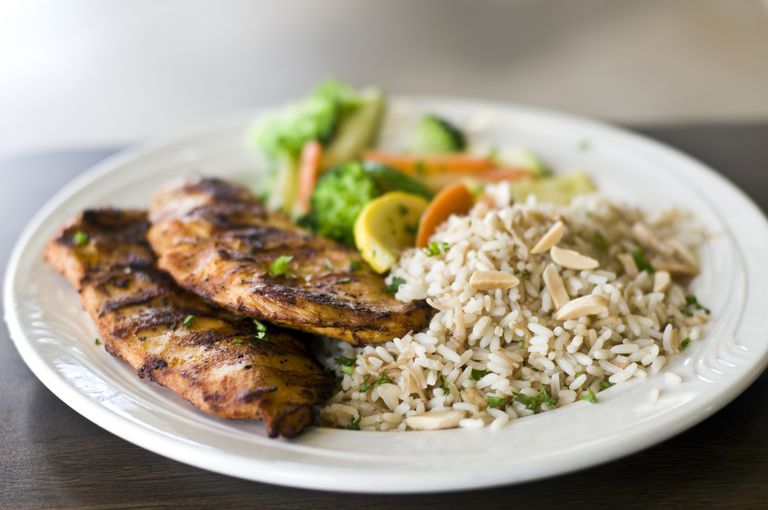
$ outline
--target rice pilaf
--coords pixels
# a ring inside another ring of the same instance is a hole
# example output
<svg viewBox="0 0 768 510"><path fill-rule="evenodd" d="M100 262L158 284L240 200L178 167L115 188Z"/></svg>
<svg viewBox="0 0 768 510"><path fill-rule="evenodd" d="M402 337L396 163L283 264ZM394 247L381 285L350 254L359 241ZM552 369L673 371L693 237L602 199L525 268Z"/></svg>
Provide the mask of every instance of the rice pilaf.
<svg viewBox="0 0 768 510"><path fill-rule="evenodd" d="M358 348L328 341L323 361L340 375L338 391L319 412L322 425L367 430L427 430L460 427L501 427L513 420L581 400L598 402L599 392L614 384L646 377L661 370L670 358L702 336L702 327L709 319L709 311L685 290L688 280L699 272L696 251L707 236L688 215L673 209L652 214L612 202L599 195L578 196L570 205L537 204L532 197L525 203L511 203L508 184L487 186L485 197L465 216L453 216L436 231L430 250L412 249L404 252L387 279L400 301L425 300L436 310L428 328L381 345ZM668 374L670 380L680 380L676 374Z"/></svg>

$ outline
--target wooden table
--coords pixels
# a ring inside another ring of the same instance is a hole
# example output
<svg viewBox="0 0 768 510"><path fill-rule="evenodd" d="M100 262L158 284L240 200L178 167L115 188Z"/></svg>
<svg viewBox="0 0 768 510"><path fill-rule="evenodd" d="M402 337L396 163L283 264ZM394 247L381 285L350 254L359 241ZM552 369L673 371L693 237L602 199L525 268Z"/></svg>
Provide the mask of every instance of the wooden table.
<svg viewBox="0 0 768 510"><path fill-rule="evenodd" d="M588 470L527 484L477 491L430 495L376 496L316 492L243 481L189 467L141 449L97 427L61 403L25 367L2 326L0 346L0 509L40 508L130 508L231 507L371 510L375 509L450 508L485 509L518 506L524 508L607 507L636 508L709 508L713 507L768 508L768 377L764 374L742 396L702 424L670 440L633 456ZM656 127L641 130L692 154L721 171L750 195L764 210L768 210L768 123L763 124ZM23 226L42 203L70 179L115 149L105 148L38 154L0 162L0 219L0 261L5 268L9 250Z"/></svg>

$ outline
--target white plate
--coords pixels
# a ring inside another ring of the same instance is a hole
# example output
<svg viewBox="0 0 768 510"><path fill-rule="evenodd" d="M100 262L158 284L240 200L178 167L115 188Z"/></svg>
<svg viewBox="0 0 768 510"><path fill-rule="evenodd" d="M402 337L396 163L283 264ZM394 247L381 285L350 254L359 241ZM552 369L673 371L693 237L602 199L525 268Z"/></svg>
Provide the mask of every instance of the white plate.
<svg viewBox="0 0 768 510"><path fill-rule="evenodd" d="M75 291L40 258L45 242L61 224L84 207L97 205L146 206L151 194L170 179L198 174L224 176L247 182L255 179L254 167L260 164L243 145L243 133L250 115L217 124L202 131L117 156L97 166L65 187L35 216L16 245L7 270L4 294L7 323L20 354L40 380L73 409L110 432L151 451L198 467L246 479L307 488L362 492L421 492L476 488L549 476L604 462L651 446L698 423L731 401L762 372L768 356L768 292L768 223L756 207L734 186L701 164L680 153L642 137L590 121L538 110L485 103L423 98L394 100L382 143L398 145L399 127L424 111L435 111L473 127L473 137L499 146L518 145L531 147L561 172L586 167L605 193L646 207L679 205L694 211L715 235L702 252L704 272L693 282L697 296L711 308L714 319L703 340L692 345L667 368L684 377L681 385L667 386L663 374L602 391L597 406L584 402L516 421L501 430L455 430L428 432L363 432L314 428L294 441L268 440L260 424L228 421L203 414L165 389L137 378L133 371L95 345L96 329L80 307ZM662 391L657 402L650 398L655 387Z"/></svg>

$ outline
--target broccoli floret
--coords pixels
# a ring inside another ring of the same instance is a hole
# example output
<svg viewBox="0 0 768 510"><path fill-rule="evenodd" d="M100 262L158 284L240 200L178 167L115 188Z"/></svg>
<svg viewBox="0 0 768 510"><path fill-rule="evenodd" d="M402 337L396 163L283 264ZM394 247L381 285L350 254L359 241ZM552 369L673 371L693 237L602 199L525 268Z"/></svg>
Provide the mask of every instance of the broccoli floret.
<svg viewBox="0 0 768 510"><path fill-rule="evenodd" d="M391 191L403 191L430 198L431 194L424 186L397 171L382 165L364 165L358 162L352 162L330 170L323 175L317 183L311 199L312 210L309 217L304 219L301 223L314 229L322 236L333 239L350 246L354 246L354 224L357 217L366 204L384 193Z"/></svg>
<svg viewBox="0 0 768 510"><path fill-rule="evenodd" d="M278 159L283 153L296 158L299 154L304 144L310 140L328 141L332 136L338 120L338 104L329 98L310 96L300 102L290 106L274 115L263 118L253 129L251 136L252 142L266 154L272 160Z"/></svg>
<svg viewBox="0 0 768 510"><path fill-rule="evenodd" d="M363 166L358 163L350 163L327 172L317 183L311 199L312 211L312 223L320 235L354 247L353 227L357 216L365 205L377 196L378 192L374 181L366 176Z"/></svg>
<svg viewBox="0 0 768 510"><path fill-rule="evenodd" d="M324 145L323 167L330 167L345 163L358 157L360 153L374 138L381 120L384 104L384 96L379 90L371 89L358 91L336 80L325 80L309 95L295 103L269 116L262 118L253 128L250 135L250 142L263 151L270 162L270 171L262 183L260 192L271 209L279 209L288 214L294 214L298 179L298 164L303 145L315 139Z"/></svg>
<svg viewBox="0 0 768 510"><path fill-rule="evenodd" d="M313 92L313 96L320 97L335 101L340 106L342 114L354 109L362 105L364 100L360 92L349 86L335 79L327 79L319 84Z"/></svg>
<svg viewBox="0 0 768 510"><path fill-rule="evenodd" d="M251 135L252 142L266 153L270 159L277 159L285 153L293 157L298 157L304 144L311 140L317 140L324 144L332 140L342 116L358 107L361 101L359 94L353 89L342 83L335 80L327 80L322 83L308 96L269 116L265 117L254 126Z"/></svg>

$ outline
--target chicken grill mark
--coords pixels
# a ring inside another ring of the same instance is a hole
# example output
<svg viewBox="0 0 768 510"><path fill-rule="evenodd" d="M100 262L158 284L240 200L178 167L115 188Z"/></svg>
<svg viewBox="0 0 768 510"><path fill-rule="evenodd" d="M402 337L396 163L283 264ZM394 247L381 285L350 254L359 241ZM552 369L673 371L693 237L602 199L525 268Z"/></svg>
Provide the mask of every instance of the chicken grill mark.
<svg viewBox="0 0 768 510"><path fill-rule="evenodd" d="M203 179L159 194L154 198L150 213L153 224L149 232L149 240L159 257L159 266L170 274L179 285L218 305L247 316L269 321L279 325L343 340L356 345L385 342L425 326L431 314L425 302L401 303L386 291L383 278L371 270L355 251L305 231L280 214L269 212L244 188L216 179ZM269 269L280 256L293 257L287 265L288 274L274 275Z"/></svg>
<svg viewBox="0 0 768 510"><path fill-rule="evenodd" d="M181 289L164 273L157 268L155 257L145 239L149 225L146 213L138 211L103 209L86 211L52 240L46 247L45 258L78 289L83 306L96 323L108 352L126 361L144 377L163 385L206 412L226 418L263 420L269 437L293 437L311 424L314 418L312 406L321 402L332 389L333 381L312 357L304 343L294 334L270 326L267 341L257 340L254 321L213 307L199 298ZM77 231L87 234L87 242L79 246L75 241Z"/></svg>

